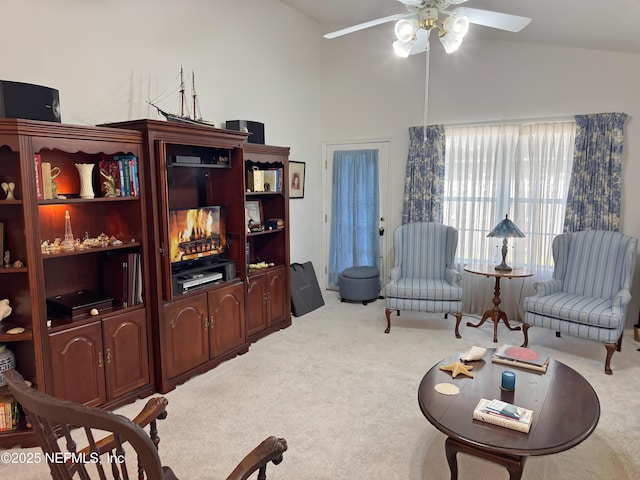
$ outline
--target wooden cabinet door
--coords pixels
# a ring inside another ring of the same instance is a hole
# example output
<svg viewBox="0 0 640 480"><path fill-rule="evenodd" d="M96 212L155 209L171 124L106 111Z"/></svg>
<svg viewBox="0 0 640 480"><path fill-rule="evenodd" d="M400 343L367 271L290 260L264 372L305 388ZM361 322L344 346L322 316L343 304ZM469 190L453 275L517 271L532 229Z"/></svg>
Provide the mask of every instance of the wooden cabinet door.
<svg viewBox="0 0 640 480"><path fill-rule="evenodd" d="M207 294L196 295L177 300L165 306L164 313L164 319L161 323L162 359L165 378L173 378L209 360L209 349L207 303Z"/></svg>
<svg viewBox="0 0 640 480"><path fill-rule="evenodd" d="M267 293L265 279L265 275L260 275L249 278L246 301L246 334L249 336L261 331L267 326L266 315L266 311Z"/></svg>
<svg viewBox="0 0 640 480"><path fill-rule="evenodd" d="M234 285L210 292L208 295L209 311L209 319L210 357L212 359L230 351L235 348L245 344L245 327L244 304L243 284L239 283Z"/></svg>
<svg viewBox="0 0 640 480"><path fill-rule="evenodd" d="M108 399L116 398L149 383L149 357L148 353L146 319L144 310L138 310L128 313L103 319L104 362L105 366L107 394Z"/></svg>
<svg viewBox="0 0 640 480"><path fill-rule="evenodd" d="M284 269L279 269L266 273L266 279L268 296L267 309L267 317L268 325L278 323L284 320L286 315L287 309L285 303L286 296L285 273Z"/></svg>
<svg viewBox="0 0 640 480"><path fill-rule="evenodd" d="M101 321L89 324L50 335L53 389L53 396L79 403L96 406L106 402L103 348Z"/></svg>

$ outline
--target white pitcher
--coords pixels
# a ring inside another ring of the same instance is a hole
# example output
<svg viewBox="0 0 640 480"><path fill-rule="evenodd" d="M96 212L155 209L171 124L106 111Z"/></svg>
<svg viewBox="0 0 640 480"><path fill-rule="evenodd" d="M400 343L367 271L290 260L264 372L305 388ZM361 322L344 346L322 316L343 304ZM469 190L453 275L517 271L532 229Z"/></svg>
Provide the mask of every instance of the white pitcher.
<svg viewBox="0 0 640 480"><path fill-rule="evenodd" d="M94 198L95 196L93 189L92 182L92 172L95 165L91 163L83 164L79 164L75 164L80 176L80 198Z"/></svg>

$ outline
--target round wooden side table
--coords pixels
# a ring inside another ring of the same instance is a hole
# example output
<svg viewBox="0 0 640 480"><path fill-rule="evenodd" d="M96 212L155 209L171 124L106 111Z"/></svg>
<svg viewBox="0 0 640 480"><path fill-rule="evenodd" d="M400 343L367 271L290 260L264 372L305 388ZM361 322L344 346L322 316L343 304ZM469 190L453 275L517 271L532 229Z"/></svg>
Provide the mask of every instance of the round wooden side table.
<svg viewBox="0 0 640 480"><path fill-rule="evenodd" d="M494 265L490 264L473 264L464 266L464 270L470 273L490 277L495 277L495 282L493 304L493 308L485 311L479 323L475 324L471 322L467 322L467 326L476 328L481 326L489 319L493 321L494 335L493 342L497 342L497 328L500 320L511 330L521 330L520 326L513 327L509 324L506 313L498 308L501 302L500 295L500 278L525 278L533 275L532 271L528 269L520 267L515 267L510 271L496 270Z"/></svg>

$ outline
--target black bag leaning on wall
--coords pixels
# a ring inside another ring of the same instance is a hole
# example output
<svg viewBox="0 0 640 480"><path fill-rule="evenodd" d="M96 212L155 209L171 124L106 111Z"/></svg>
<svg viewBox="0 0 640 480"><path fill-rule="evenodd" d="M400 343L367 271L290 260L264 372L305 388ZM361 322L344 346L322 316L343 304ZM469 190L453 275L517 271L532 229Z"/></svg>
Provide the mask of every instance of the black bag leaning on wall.
<svg viewBox="0 0 640 480"><path fill-rule="evenodd" d="M312 262L308 261L303 264L299 263L290 264L291 291L292 315L298 317L314 310L324 305L324 300L322 296Z"/></svg>

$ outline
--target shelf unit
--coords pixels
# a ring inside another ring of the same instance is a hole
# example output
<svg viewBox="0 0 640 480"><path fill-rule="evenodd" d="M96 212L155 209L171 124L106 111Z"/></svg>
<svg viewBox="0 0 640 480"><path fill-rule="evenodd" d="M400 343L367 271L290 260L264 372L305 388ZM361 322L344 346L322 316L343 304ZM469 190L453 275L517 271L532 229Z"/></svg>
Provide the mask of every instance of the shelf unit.
<svg viewBox="0 0 640 480"><path fill-rule="evenodd" d="M256 168L260 170L278 170L280 177L280 187L271 185L272 191L253 192L245 188L245 201L259 201L262 214L262 223L266 224L268 220L277 219L281 221L282 227L247 233L245 252L248 265L263 262L272 266L263 269L247 270L247 280L246 319L248 341L253 342L273 332L291 325L290 288L290 262L288 174L288 166L289 148L246 143L244 147L244 168L246 180L248 172Z"/></svg>
<svg viewBox="0 0 640 480"><path fill-rule="evenodd" d="M16 119L1 119L0 124L0 181L15 183L15 200L0 200L0 220L3 224L5 249L10 251L10 264L19 259L25 265L20 268L0 268L0 297L9 299L14 312L2 322L0 341L7 344L16 356L16 368L41 391L80 402L112 408L154 392L150 355L149 312L146 305L148 270L146 263L147 233L144 227L145 197L143 190L137 197L103 198L101 191L100 163L117 155L133 155L138 158L140 183L145 180L145 159L142 153L143 138L140 132L98 127L80 126ZM132 306L113 306L112 310L80 320L57 316L47 309L46 298L71 292L86 291L104 292L106 285L119 280L104 276L103 265L113 252L123 252L140 256L139 281L145 292L140 302ZM94 238L103 233L122 241L122 245L107 244L101 247L55 253L43 253L42 244L65 236L65 214L68 210L74 238ZM35 154L42 160L60 168L60 175L56 178L58 194L69 197L50 200L37 199ZM79 198L80 180L75 164L94 164L92 182L95 198ZM34 444L34 436L22 427L18 431L0 432L0 447ZM25 328L25 332L14 336L6 333L5 323ZM89 382L94 390L86 388Z"/></svg>
<svg viewBox="0 0 640 480"><path fill-rule="evenodd" d="M209 127L150 120L135 120L108 124L109 127L140 130L145 136L145 153L149 160L147 219L151 245L149 261L151 276L155 281L151 284L153 301L155 374L157 389L163 393L171 390L194 375L209 370L224 361L247 351L250 343L265 335L290 325L288 198L287 189L261 194L246 194L246 154L254 155L255 164L275 166L282 169L286 179L289 148L247 144L248 133ZM214 205L224 207L226 218L227 253L223 256L235 264L235 274L221 282L205 284L187 292L174 291L173 273L170 258L169 212L174 209L197 208ZM283 219L283 229L248 234L245 213L245 200L254 197L262 202L265 214ZM275 265L265 271L248 272L247 245L253 254L270 260Z"/></svg>

